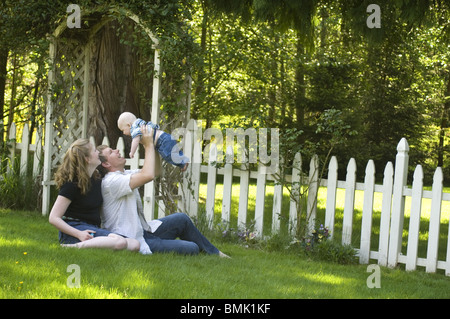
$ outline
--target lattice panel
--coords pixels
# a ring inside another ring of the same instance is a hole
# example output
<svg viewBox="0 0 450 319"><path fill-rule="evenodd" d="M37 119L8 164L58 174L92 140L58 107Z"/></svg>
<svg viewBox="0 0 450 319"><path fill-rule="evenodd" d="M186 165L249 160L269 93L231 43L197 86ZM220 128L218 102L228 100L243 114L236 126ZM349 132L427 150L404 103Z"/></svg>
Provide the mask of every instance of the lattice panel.
<svg viewBox="0 0 450 319"><path fill-rule="evenodd" d="M170 84L163 85L162 94L171 94L168 92L176 92L180 95L176 102L176 110L168 110L163 107L160 110L159 116L161 128L168 133L172 133L175 129L182 128L187 128L188 109L189 107L190 83L188 78L186 78L182 87L171 87ZM164 203L165 213L170 214L180 210L177 203L181 198L179 183L183 178L182 173L179 168L172 165L164 161L161 161L162 169L160 178L157 182L156 195L161 197ZM184 149L184 153L186 154L186 149Z"/></svg>
<svg viewBox="0 0 450 319"><path fill-rule="evenodd" d="M58 166L71 143L82 136L83 108L82 104L84 83L83 82L85 70L85 53L84 46L78 42L65 39L64 41L60 40L57 45L57 53L55 63L55 81L53 89L54 94L53 127L54 130L53 135L52 168Z"/></svg>

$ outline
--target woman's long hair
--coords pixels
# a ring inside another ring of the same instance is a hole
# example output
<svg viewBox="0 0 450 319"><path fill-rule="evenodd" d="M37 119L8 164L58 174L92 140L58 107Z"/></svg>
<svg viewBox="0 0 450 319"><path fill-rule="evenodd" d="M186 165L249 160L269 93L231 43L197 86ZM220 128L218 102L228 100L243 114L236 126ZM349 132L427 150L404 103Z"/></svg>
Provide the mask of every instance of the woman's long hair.
<svg viewBox="0 0 450 319"><path fill-rule="evenodd" d="M55 174L55 181L59 189L65 182L75 182L80 189L83 195L87 193L91 186L90 177L88 171L88 164L87 159L90 155L91 149L93 147L88 139L79 139L72 143L72 144L67 151L64 157L63 162L58 168ZM94 175L95 178L100 178L99 173L95 170Z"/></svg>

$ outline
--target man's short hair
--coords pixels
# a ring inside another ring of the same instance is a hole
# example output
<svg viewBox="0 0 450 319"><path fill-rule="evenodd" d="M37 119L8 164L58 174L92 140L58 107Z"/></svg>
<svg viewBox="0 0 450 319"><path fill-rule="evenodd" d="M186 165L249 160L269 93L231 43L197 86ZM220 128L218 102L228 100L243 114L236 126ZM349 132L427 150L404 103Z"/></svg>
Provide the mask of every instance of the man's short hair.
<svg viewBox="0 0 450 319"><path fill-rule="evenodd" d="M102 164L102 163L107 162L107 158L103 155L103 151L110 146L104 145L100 145L96 147L99 152L99 159L101 162L101 163L97 168L97 169L100 173L102 177L102 178L109 172Z"/></svg>

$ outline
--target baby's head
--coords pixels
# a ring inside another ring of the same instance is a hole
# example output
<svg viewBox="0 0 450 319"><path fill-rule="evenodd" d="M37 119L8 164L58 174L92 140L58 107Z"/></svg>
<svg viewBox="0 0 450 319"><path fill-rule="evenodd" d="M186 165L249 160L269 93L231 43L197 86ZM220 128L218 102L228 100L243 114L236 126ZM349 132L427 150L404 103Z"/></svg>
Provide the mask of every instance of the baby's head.
<svg viewBox="0 0 450 319"><path fill-rule="evenodd" d="M133 123L137 118L136 117L133 113L128 112L124 112L119 116L117 124L119 129L123 132L124 135L128 135L129 136L131 135L130 130Z"/></svg>

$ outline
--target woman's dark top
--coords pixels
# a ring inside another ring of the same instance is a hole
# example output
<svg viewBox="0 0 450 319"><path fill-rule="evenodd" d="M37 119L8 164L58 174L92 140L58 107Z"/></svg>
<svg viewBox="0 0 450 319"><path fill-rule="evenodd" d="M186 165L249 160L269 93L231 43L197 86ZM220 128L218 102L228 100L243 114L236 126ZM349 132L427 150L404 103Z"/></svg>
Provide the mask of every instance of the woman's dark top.
<svg viewBox="0 0 450 319"><path fill-rule="evenodd" d="M101 222L100 215L101 208L103 201L101 190L101 179L96 179L92 177L91 180L91 187L85 195L81 195L81 191L76 182L67 182L61 186L58 194L67 198L72 201L71 202L66 211L63 218L79 220L80 221L100 227Z"/></svg>

